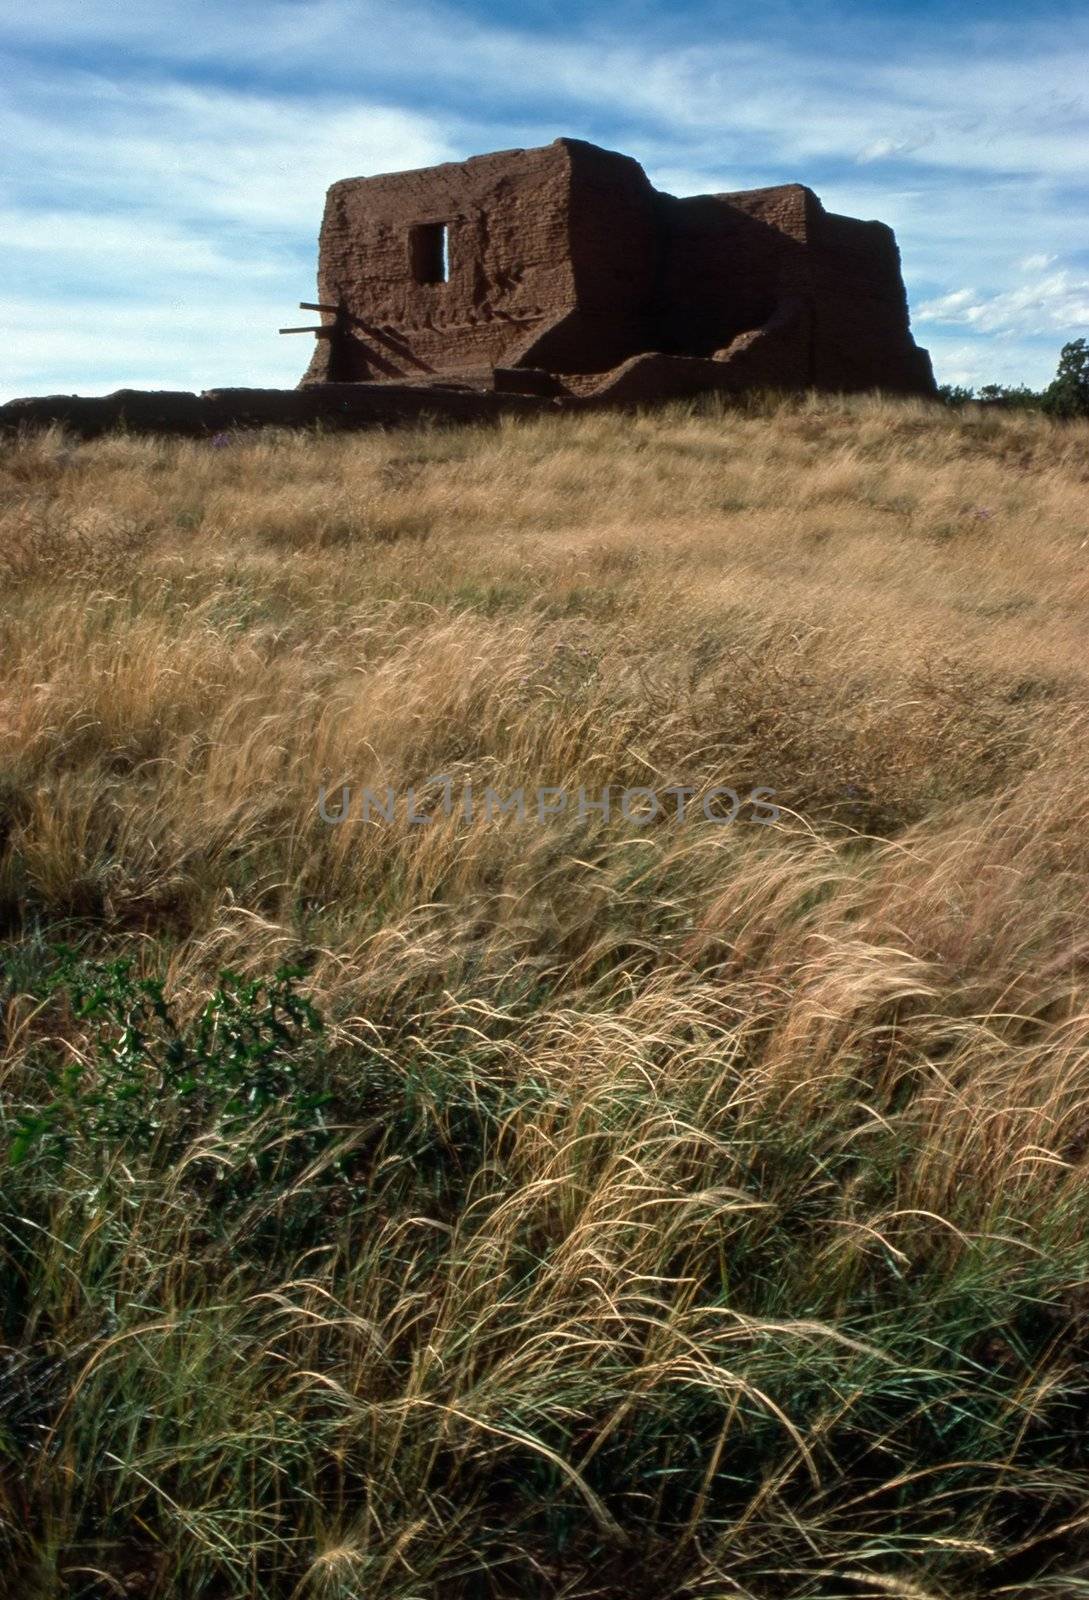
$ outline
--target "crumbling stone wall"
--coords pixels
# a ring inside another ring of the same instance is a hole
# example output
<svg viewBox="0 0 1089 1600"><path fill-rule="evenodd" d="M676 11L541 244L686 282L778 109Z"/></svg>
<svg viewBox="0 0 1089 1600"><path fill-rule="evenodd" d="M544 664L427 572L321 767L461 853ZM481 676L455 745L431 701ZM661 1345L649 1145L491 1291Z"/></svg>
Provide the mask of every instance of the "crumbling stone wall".
<svg viewBox="0 0 1089 1600"><path fill-rule="evenodd" d="M638 369L648 382L665 367L631 360L651 353L717 364L702 375L705 389L764 386L933 393L930 357L913 342L895 238L886 225L831 215L803 184L681 199L656 192L633 159L577 140L561 139L544 148L501 152L418 171L341 181L328 194L319 248L319 301L331 307L303 383L424 381L462 374L489 387L492 369L536 369L572 379L597 373L602 396L622 377L627 392ZM450 274L437 273L436 230L446 229ZM569 392L588 392L581 380Z"/></svg>

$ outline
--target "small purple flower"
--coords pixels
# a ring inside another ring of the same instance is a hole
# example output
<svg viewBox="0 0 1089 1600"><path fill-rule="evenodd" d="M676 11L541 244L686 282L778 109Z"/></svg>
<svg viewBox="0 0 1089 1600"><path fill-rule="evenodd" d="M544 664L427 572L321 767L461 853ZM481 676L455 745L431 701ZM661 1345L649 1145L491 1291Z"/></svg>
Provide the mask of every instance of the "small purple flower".
<svg viewBox="0 0 1089 1600"><path fill-rule="evenodd" d="M229 447L231 440L230 433L220 431L213 435L210 440L210 444L212 448L219 449Z"/></svg>

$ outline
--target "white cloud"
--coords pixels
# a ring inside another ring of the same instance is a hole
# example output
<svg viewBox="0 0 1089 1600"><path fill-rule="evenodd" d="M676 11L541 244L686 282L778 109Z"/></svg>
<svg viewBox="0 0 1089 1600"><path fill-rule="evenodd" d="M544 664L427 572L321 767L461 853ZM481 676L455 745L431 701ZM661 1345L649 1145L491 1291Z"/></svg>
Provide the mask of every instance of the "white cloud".
<svg viewBox="0 0 1089 1600"><path fill-rule="evenodd" d="M985 339L968 340L963 337L951 338L941 334L928 335L927 341L940 382L977 388L989 383L1017 386L1025 381L1024 343L1018 338L995 336ZM1040 363L1040 372L1034 381L1034 387L1041 387L1054 376L1058 351L1049 353Z"/></svg>
<svg viewBox="0 0 1089 1600"><path fill-rule="evenodd" d="M856 159L859 164L867 164L871 162L911 154L934 143L935 133L931 130L915 136L902 137L898 139L884 138L877 140L858 153Z"/></svg>
<svg viewBox="0 0 1089 1600"><path fill-rule="evenodd" d="M221 295L213 302L197 291L141 307L81 298L76 289L66 301L65 317L60 321L52 304L31 296L0 301L0 322L5 326L5 399L35 393L106 393L122 387L161 388L196 391L221 385L293 387L301 376L311 350L310 340L278 338L268 297L240 293L224 283Z"/></svg>
<svg viewBox="0 0 1089 1600"><path fill-rule="evenodd" d="M1066 269L1026 285L982 296L972 289L962 289L921 305L916 312L916 320L966 325L983 333L1016 333L1022 336L1052 333L1060 334L1089 324L1089 277L1079 277Z"/></svg>
<svg viewBox="0 0 1089 1600"><path fill-rule="evenodd" d="M962 313L976 300L978 291L970 288L951 292L935 300L925 303L916 309L915 315L917 320L954 321L964 320Z"/></svg>
<svg viewBox="0 0 1089 1600"><path fill-rule="evenodd" d="M432 116L373 104L323 106L319 115L306 100L172 84L123 86L97 76L69 74L65 86L83 125L74 144L71 126L30 108L0 110L0 142L20 150L37 183L76 204L107 193L114 209L146 207L163 220L194 215L241 225L314 227L328 184L343 176L429 164L452 158L449 136Z"/></svg>
<svg viewBox="0 0 1089 1600"><path fill-rule="evenodd" d="M146 273L167 270L176 275L202 275L226 272L249 279L275 276L284 265L240 243L231 250L211 236L203 237L156 216L104 216L88 211L28 208L0 210L0 233L5 249L25 261L26 274L63 262L85 272L116 276L119 262L126 262ZM13 261L8 270L17 271Z"/></svg>
<svg viewBox="0 0 1089 1600"><path fill-rule="evenodd" d="M277 327L299 321L297 301L314 297L317 235L327 184L349 174L432 164L457 154L434 118L402 109L371 105L332 106L318 116L307 101L166 83L124 87L96 75L68 74L66 85L72 111L81 118L80 137L73 140L71 124L25 105L0 111L0 142L21 152L23 181L9 177L0 213L0 273L7 296L2 399L33 392L105 392L124 385L148 386L170 373L169 388L199 388L225 383L294 386L309 358L308 340L279 338Z"/></svg>

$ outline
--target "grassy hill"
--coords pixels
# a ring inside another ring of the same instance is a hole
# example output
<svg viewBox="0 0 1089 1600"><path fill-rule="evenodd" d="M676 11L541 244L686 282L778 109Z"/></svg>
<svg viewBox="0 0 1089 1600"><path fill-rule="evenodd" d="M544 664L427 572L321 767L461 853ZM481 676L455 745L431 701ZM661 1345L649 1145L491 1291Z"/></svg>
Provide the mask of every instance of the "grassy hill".
<svg viewBox="0 0 1089 1600"><path fill-rule="evenodd" d="M0 1049L0 1562L20 1600L126 1596L278 1600L692 1600L1089 1595L1089 651L1089 427L1013 412L829 399L338 437L269 434L200 443L113 437L80 447L53 433L5 446L0 461Z"/></svg>

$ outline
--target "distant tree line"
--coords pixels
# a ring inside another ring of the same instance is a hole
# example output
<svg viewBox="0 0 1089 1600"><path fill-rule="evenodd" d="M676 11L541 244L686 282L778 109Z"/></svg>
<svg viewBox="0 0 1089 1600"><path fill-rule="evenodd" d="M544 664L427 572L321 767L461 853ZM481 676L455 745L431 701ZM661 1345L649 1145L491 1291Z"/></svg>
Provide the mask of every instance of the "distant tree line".
<svg viewBox="0 0 1089 1600"><path fill-rule="evenodd" d="M1043 390L1035 391L1025 386L982 385L978 390L958 385L940 385L938 391L939 398L947 405L956 406L972 403L1038 411L1059 418L1089 418L1089 342L1083 337L1063 345L1055 379Z"/></svg>

